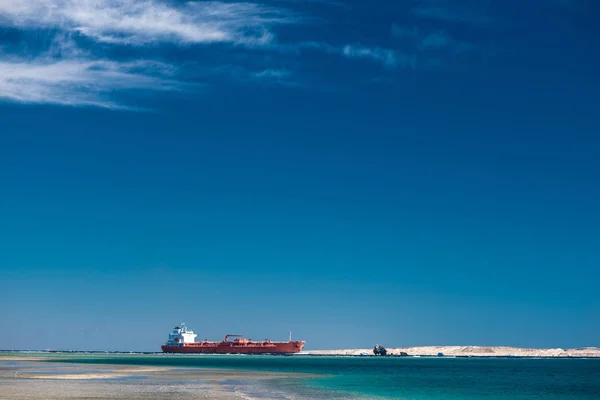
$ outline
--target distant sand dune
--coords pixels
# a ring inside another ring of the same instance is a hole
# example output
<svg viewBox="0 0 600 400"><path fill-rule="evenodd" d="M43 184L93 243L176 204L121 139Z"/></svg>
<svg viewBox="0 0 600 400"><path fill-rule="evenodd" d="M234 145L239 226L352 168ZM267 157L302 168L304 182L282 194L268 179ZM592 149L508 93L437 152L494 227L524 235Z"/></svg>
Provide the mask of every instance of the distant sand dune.
<svg viewBox="0 0 600 400"><path fill-rule="evenodd" d="M544 349L522 348L499 346L425 346L421 347L399 348L387 348L389 354L394 355L398 355L403 352L409 355L428 356L435 356L442 352L445 356L500 357L507 357L511 356L520 357L582 357L580 358L600 357L600 348L590 347L586 348L568 349L555 348L553 349ZM372 349L367 349L322 350L311 350L303 351L302 354L323 355L350 355L373 354Z"/></svg>

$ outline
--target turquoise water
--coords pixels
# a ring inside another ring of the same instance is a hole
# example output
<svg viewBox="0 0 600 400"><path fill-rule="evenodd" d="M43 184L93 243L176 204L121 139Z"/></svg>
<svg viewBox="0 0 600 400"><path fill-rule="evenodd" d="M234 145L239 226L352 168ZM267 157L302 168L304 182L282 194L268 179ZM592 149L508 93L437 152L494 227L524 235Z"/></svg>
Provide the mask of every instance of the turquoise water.
<svg viewBox="0 0 600 400"><path fill-rule="evenodd" d="M275 356L136 356L73 358L70 362L209 368L220 368L264 371L308 373L310 377L280 379L258 382L237 382L250 397L304 399L327 398L382 398L412 400L473 399L499 400L503 399L526 400L533 399L556 400L600 400L600 360L588 359L491 359L469 358L383 358L365 357L347 358L343 357Z"/></svg>

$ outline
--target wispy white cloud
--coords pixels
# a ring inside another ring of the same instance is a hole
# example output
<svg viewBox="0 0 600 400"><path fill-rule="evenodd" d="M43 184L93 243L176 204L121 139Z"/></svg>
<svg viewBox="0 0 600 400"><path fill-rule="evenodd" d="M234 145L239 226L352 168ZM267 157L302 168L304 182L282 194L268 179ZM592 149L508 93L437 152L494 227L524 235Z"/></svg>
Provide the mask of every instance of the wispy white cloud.
<svg viewBox="0 0 600 400"><path fill-rule="evenodd" d="M196 81L217 82L226 81L244 85L251 84L273 84L295 86L300 84L294 80L295 73L291 70L285 69L248 67L238 64L225 64L221 65L208 67L202 66L197 66L192 74Z"/></svg>
<svg viewBox="0 0 600 400"><path fill-rule="evenodd" d="M16 102L98 106L112 108L124 108L111 95L114 91L135 89L154 90L178 90L191 86L183 83L173 67L168 64L146 60L122 61L95 56L77 46L72 37L83 35L100 42L142 45L155 42L197 43L228 42L248 47L263 46L274 40L270 28L273 24L291 22L289 15L271 8L252 3L196 2L178 3L154 0L0 0L0 25L24 29L44 29L54 39L48 50L27 55L23 53L0 53L0 99ZM284 79L284 71L266 69L256 75L254 79Z"/></svg>
<svg viewBox="0 0 600 400"><path fill-rule="evenodd" d="M282 69L266 69L264 70L259 72L253 73L254 77L261 79L282 79L289 78L292 74L292 72L288 70Z"/></svg>
<svg viewBox="0 0 600 400"><path fill-rule="evenodd" d="M50 47L26 54L26 46L13 53L0 52L0 100L28 103L45 103L67 105L83 105L113 108L128 108L113 98L113 92L124 90L181 90L189 86L171 65L148 60L128 61L106 58L112 44L138 46L143 53L149 49L145 45L163 43L189 44L228 43L249 51L256 47L284 53L312 50L353 59L365 59L377 62L388 68L416 68L417 58L395 50L357 45L333 45L323 42L305 42L279 43L274 32L275 26L303 21L299 16L283 9L252 2L157 0L0 0L0 26L40 32L55 40ZM292 71L255 63L254 68L246 68L238 64L230 65L225 60L221 66L203 66L212 78L224 77L239 82L259 82L295 85ZM76 41L80 44L94 42L110 46L89 46L87 51L77 46ZM190 76L203 75L191 71Z"/></svg>
<svg viewBox="0 0 600 400"><path fill-rule="evenodd" d="M138 44L169 41L183 43L227 42L253 45L269 43L274 37L270 29L274 24L291 23L295 19L288 13L281 10L249 2L193 1L179 3L154 0L0 0L0 25L28 28L57 28L69 31L74 31L100 42Z"/></svg>
<svg viewBox="0 0 600 400"><path fill-rule="evenodd" d="M391 69L399 67L406 68L416 68L418 64L417 55L404 53L396 50L377 47L370 47L359 44L346 44L341 46L337 46L324 42L308 41L310 42L300 42L293 45L286 45L277 47L280 51L287 52L294 52L299 53L303 51L312 50L327 53L333 55L342 56L349 59L366 59L380 63L385 67Z"/></svg>
<svg viewBox="0 0 600 400"><path fill-rule="evenodd" d="M294 72L290 70L286 69L275 69L269 68L264 70L256 72L252 74L252 78L259 81L264 83L292 87L304 86L296 79L294 79Z"/></svg>
<svg viewBox="0 0 600 400"><path fill-rule="evenodd" d="M321 51L327 53L335 54L339 54L343 51L340 47L332 45L328 43L322 42L316 42L313 41L309 42L300 42L293 46L287 46L283 49L286 50L299 51L304 49Z"/></svg>
<svg viewBox="0 0 600 400"><path fill-rule="evenodd" d="M48 57L29 59L18 57L13 57L6 59L0 58L0 99L16 102L81 106L96 106L110 108L129 108L120 105L107 96L115 90L134 89L159 90L180 90L183 84L171 79L172 67L168 65L150 61L118 62L107 60L94 60L82 58L66 60L58 60Z"/></svg>
<svg viewBox="0 0 600 400"><path fill-rule="evenodd" d="M348 58L361 58L370 59L381 63L388 68L402 67L407 68L416 68L417 64L416 56L404 54L394 50L375 47L367 47L359 45L345 45L342 50L343 55Z"/></svg>

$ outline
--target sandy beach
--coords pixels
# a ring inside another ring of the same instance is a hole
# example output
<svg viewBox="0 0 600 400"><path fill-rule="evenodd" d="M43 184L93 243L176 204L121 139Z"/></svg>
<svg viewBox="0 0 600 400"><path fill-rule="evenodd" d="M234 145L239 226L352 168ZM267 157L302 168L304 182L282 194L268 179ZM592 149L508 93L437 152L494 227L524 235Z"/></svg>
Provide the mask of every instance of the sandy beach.
<svg viewBox="0 0 600 400"><path fill-rule="evenodd" d="M594 358L600 357L600 348L560 349L562 348L545 349L523 348L499 346L424 346L420 347L392 348L385 347L389 355L400 355L402 352L412 356L437 356L440 352L446 356L465 357L564 357ZM374 354L371 347L367 349L322 350L311 350L302 352L303 354L312 355L328 355L347 356L370 355Z"/></svg>
<svg viewBox="0 0 600 400"><path fill-rule="evenodd" d="M135 400L172 399L250 399L243 391L246 382L254 382L266 379L284 378L289 375L276 373L243 371L213 370L208 369L105 365L73 364L58 364L41 361L39 357L0 357L0 400L85 399L131 399Z"/></svg>

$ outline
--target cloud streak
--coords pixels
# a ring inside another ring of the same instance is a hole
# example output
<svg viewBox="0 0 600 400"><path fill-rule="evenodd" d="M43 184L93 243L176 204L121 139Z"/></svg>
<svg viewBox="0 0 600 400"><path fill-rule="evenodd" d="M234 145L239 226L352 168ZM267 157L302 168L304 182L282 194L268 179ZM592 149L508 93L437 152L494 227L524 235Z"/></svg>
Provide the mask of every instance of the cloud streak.
<svg viewBox="0 0 600 400"><path fill-rule="evenodd" d="M180 90L193 86L186 83L185 76L195 82L199 74L197 70L214 71L213 75L201 77L207 82L211 79L218 81L221 74L234 82L254 82L299 85L292 70L274 68L268 64L272 57L262 57L249 68L239 64L247 52L258 50L282 55L312 50L344 58L368 60L378 63L389 69L418 67L416 56L395 50L354 44L333 44L317 41L280 43L276 38L275 30L277 26L307 22L305 18L285 9L252 2L160 0L0 0L0 26L22 31L27 38L31 32L53 40L51 45L35 43L31 48L11 46L13 53L0 52L0 100L26 103L95 106L110 108L126 108L112 98L113 92L129 90ZM214 60L199 61L195 64L196 72L182 67L181 74L169 64L149 60L153 45L164 43L183 45L227 44L232 47L210 47L210 55L215 50ZM123 60L123 46L126 46L142 60ZM416 29L411 35L418 35ZM287 65L278 61L277 65Z"/></svg>
<svg viewBox="0 0 600 400"><path fill-rule="evenodd" d="M172 67L168 65L150 61L118 62L107 60L75 59L67 60L58 60L47 57L32 59L14 57L0 62L0 99L22 103L55 104L75 106L95 106L115 109L124 108L109 98L108 93L118 90L132 89L159 90L182 90L182 84L170 78Z"/></svg>
<svg viewBox="0 0 600 400"><path fill-rule="evenodd" d="M293 22L290 13L253 3L232 3L209 1L177 3L148 0L0 0L0 26L29 30L45 30L53 40L51 46L42 53L28 55L0 53L0 99L6 101L114 108L128 108L111 99L112 92L126 90L179 90L191 86L180 81L174 68L168 64L148 60L122 61L95 56L76 46L74 39L81 35L102 43L144 46L149 44L169 42L183 44L229 43L246 47L264 46L270 43L274 36L270 30L273 25ZM284 79L284 72L266 69L256 79Z"/></svg>
<svg viewBox="0 0 600 400"><path fill-rule="evenodd" d="M52 29L57 28L82 34L100 42L140 45L159 42L198 43L224 42L253 45L269 43L274 36L270 30L273 25L295 22L289 12L253 3L229 3L218 1L192 1L178 4L153 0L0 0L0 24L19 28L40 29Z"/></svg>
<svg viewBox="0 0 600 400"><path fill-rule="evenodd" d="M407 55L393 50L374 47L367 47L359 45L347 45L343 47L342 52L343 56L350 58L357 58L368 59L382 63L385 67L390 68L402 67L405 68L416 68L417 64L416 56L412 55Z"/></svg>
<svg viewBox="0 0 600 400"><path fill-rule="evenodd" d="M253 73L254 77L261 79L275 79L279 80L283 79L288 78L292 75L292 72L288 70L276 69L266 69L259 72Z"/></svg>

